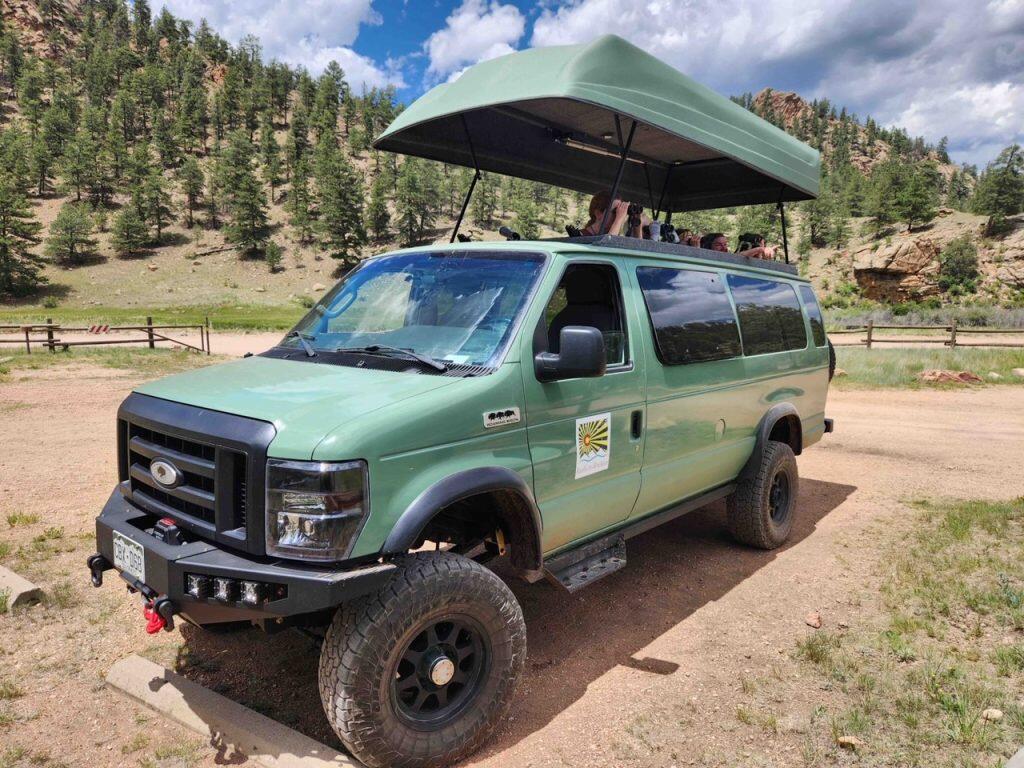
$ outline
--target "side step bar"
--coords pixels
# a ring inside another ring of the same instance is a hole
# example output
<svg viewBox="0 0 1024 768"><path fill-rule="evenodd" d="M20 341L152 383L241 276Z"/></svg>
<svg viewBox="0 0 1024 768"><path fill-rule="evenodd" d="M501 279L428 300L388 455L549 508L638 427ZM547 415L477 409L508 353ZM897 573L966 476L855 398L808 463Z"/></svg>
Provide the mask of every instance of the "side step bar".
<svg viewBox="0 0 1024 768"><path fill-rule="evenodd" d="M573 550L558 558L545 564L545 575L551 581L572 593L624 567L626 563L625 540L623 534L614 534Z"/></svg>
<svg viewBox="0 0 1024 768"><path fill-rule="evenodd" d="M641 534L682 515L703 507L735 492L735 484L729 484L682 503L676 506L632 522L615 532L547 559L544 563L544 575L553 583L573 593L626 566L625 540Z"/></svg>

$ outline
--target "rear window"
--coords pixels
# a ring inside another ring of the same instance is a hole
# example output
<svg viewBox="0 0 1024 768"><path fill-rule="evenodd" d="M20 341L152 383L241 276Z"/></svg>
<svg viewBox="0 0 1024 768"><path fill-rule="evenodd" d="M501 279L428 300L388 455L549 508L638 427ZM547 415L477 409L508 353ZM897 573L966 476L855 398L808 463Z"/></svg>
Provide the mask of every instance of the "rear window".
<svg viewBox="0 0 1024 768"><path fill-rule="evenodd" d="M799 288L809 319L814 343L817 347L826 346L826 336L822 312L811 287L804 285Z"/></svg>
<svg viewBox="0 0 1024 768"><path fill-rule="evenodd" d="M638 267L637 274L651 321L659 358L664 365L675 365L725 359L739 356L741 352L740 338L734 313L724 286L719 275L709 272L652 267Z"/></svg>
<svg viewBox="0 0 1024 768"><path fill-rule="evenodd" d="M787 283L729 274L727 278L737 310L745 355L755 355L806 348L807 344L806 331L799 301L793 286Z"/></svg>

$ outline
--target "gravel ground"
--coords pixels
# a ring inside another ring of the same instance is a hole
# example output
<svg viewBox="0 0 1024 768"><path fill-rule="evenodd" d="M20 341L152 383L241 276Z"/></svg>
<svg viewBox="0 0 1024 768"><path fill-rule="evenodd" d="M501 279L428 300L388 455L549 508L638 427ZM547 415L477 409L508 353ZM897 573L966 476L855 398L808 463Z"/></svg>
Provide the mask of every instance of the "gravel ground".
<svg viewBox="0 0 1024 768"><path fill-rule="evenodd" d="M792 543L771 554L737 547L727 539L722 505L713 506L630 541L628 567L573 597L546 585L512 585L526 616L530 645L527 670L508 718L490 745L471 764L491 766L608 765L804 765L800 750L817 708L829 706L832 694L811 681L791 656L796 642L814 631L803 622L808 612L819 611L825 627L863 622L877 610L872 572L879 538L907 514L904 501L927 496L1011 498L1023 492L1016 460L1024 453L1024 389L990 388L955 391L834 391L828 407L838 431L800 457L801 497ZM92 549L92 522L114 483L114 415L119 402L140 379L130 372L75 364L18 373L0 387L0 541L12 549L2 560L52 593L51 604L0 617L0 681L12 682L20 695L0 701L0 750L24 749L23 761L97 765L222 765L226 757L193 734L104 688L102 678L114 660L137 651L335 747L316 689L316 650L308 639L290 631L266 638L255 631L219 637L189 629L153 637L144 634L140 605L111 579L100 591L90 588L83 562ZM755 694L774 709L778 726L773 730L744 727L734 713ZM214 336L217 353L257 351L278 335ZM40 518L10 527L5 518L15 512ZM836 763L854 759L837 752Z"/></svg>

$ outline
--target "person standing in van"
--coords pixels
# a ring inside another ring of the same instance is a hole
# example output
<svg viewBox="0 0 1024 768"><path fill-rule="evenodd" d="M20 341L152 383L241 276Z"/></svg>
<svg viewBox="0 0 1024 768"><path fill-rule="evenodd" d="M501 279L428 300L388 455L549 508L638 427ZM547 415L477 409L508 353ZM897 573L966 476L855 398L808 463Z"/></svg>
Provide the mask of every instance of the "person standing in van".
<svg viewBox="0 0 1024 768"><path fill-rule="evenodd" d="M591 200L588 208L589 221L582 231L583 236L593 236L603 234L619 234L628 217L629 203L619 199L611 200L609 191L601 191L594 195ZM601 224L610 202L612 207L611 215L606 229L601 232ZM627 231L625 236L642 237L641 232Z"/></svg>

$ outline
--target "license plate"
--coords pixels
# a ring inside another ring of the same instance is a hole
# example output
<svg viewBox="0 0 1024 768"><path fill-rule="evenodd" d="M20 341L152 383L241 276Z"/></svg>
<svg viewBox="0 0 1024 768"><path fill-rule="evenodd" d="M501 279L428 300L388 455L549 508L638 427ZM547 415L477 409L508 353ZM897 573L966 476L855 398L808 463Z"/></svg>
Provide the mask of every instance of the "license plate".
<svg viewBox="0 0 1024 768"><path fill-rule="evenodd" d="M114 567L132 576L141 582L145 584L145 562L144 549L142 545L115 531L113 535L113 545Z"/></svg>

